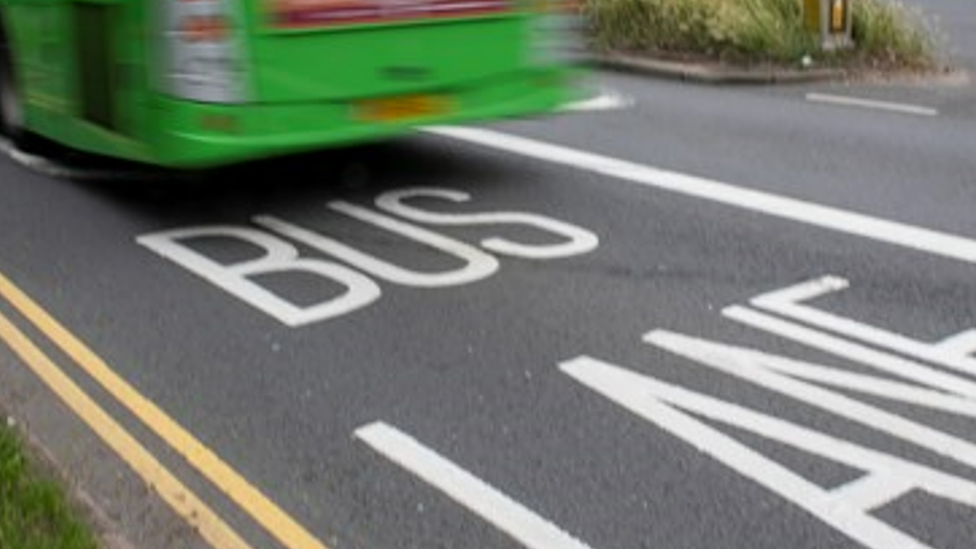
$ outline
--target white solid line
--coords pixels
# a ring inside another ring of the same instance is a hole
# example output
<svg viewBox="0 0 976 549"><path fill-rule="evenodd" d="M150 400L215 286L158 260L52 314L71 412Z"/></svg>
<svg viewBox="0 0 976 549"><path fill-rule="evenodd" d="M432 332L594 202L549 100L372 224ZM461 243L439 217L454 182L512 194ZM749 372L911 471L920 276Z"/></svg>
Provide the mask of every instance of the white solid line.
<svg viewBox="0 0 976 549"><path fill-rule="evenodd" d="M356 429L355 436L369 445L375 450L408 470L511 536L529 549L590 549L586 545L499 491L459 467L395 428L382 422L378 422Z"/></svg>
<svg viewBox="0 0 976 549"><path fill-rule="evenodd" d="M807 93L806 100L811 102L863 108L892 112L922 116L938 116L938 110L927 107L908 104L889 102L852 97L817 93Z"/></svg>
<svg viewBox="0 0 976 549"><path fill-rule="evenodd" d="M770 193L742 188L722 182L656 168L584 151L489 130L461 127L430 127L427 132L531 158L563 165L627 181L647 187L660 189L846 233L971 263L976 263L976 240L960 236L906 224Z"/></svg>

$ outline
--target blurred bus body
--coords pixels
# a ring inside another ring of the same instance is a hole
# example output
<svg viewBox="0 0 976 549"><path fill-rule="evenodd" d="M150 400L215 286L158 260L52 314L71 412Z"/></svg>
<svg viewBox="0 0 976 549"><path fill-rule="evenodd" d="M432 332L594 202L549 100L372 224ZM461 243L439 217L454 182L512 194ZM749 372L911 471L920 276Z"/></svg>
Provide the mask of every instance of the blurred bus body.
<svg viewBox="0 0 976 549"><path fill-rule="evenodd" d="M581 47L572 25L565 25L568 4L537 0L0 0L0 130L16 143L33 133L84 151L170 167L203 167L397 135L421 125L492 119L547 112L572 99L577 72L571 62Z"/></svg>

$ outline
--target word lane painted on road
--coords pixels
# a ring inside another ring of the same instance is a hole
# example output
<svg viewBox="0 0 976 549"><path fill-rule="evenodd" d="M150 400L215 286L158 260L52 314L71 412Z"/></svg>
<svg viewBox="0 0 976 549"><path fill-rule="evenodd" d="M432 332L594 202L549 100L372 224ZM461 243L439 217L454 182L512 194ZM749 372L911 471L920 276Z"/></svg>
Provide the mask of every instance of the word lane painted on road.
<svg viewBox="0 0 976 549"><path fill-rule="evenodd" d="M722 310L725 318L883 372L886 378L659 329L644 335L643 342L724 375L730 376L839 417L976 470L976 443L851 396L860 395L976 420L976 328L933 342L921 341L818 309L805 302L848 288L848 280L827 276L754 297L747 306L735 305ZM560 363L560 370L577 381L789 501L868 549L936 549L909 533L872 513L916 491L976 510L976 481L856 442L585 355ZM531 549L586 548L584 543L394 427L381 421L358 428L354 436ZM860 477L826 489L753 447L723 432L716 424L732 427L859 471Z"/></svg>
<svg viewBox="0 0 976 549"><path fill-rule="evenodd" d="M375 200L375 209L337 200L325 204L328 210L429 247L460 261L461 267L435 272L422 272L406 268L358 249L336 238L271 215L259 215L252 218L256 226L212 225L175 229L139 236L138 243L181 266L285 324L294 327L320 322L354 312L376 301L383 294L378 281L409 287L440 288L470 284L492 276L500 267L499 256L536 260L550 260L584 254L598 248L599 238L590 231L572 224L538 214L521 212L447 213L421 209L409 201L416 199L437 200L459 203L472 199L466 192L441 188L409 188L382 193ZM301 273L325 279L345 289L339 294L309 305L296 303L256 281L261 275ZM556 236L556 243L541 244L521 242L497 236L486 237L475 246L423 227L418 224L437 226L520 226ZM192 244L205 239L227 239L257 247L264 255L228 264L206 254ZM302 256L294 243L300 243L332 258Z"/></svg>
<svg viewBox="0 0 976 549"><path fill-rule="evenodd" d="M643 336L646 343L722 374L736 378L871 429L976 470L976 443L859 399L855 395L932 410L964 418L976 418L976 330L968 330L936 342L924 342L823 311L804 302L848 287L846 279L825 277L753 298L748 306L731 306L722 311L726 318L884 372L886 377L865 374L663 330L654 330ZM926 543L894 525L875 517L872 513L915 490L976 511L976 481L848 440L585 355L560 363L560 370L574 379L791 502L869 549L933 549ZM736 428L863 472L860 477L839 486L825 488L699 418Z"/></svg>

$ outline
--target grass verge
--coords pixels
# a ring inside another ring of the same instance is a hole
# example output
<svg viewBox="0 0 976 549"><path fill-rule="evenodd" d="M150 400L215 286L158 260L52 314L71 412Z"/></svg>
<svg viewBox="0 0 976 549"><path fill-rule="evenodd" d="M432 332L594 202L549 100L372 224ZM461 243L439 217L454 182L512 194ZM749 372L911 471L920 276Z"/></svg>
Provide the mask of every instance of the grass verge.
<svg viewBox="0 0 976 549"><path fill-rule="evenodd" d="M97 543L93 534L77 516L64 493L54 481L44 475L29 461L19 438L6 424L0 426L0 548L8 549L97 549Z"/></svg>
<svg viewBox="0 0 976 549"><path fill-rule="evenodd" d="M803 0L584 0L584 8L590 27L593 46L598 50L711 60L743 65L798 65L806 59L820 65L894 69L927 70L938 66L936 34L920 13L892 0L851 0L854 45L851 49L833 52L821 51L817 36L804 28Z"/></svg>

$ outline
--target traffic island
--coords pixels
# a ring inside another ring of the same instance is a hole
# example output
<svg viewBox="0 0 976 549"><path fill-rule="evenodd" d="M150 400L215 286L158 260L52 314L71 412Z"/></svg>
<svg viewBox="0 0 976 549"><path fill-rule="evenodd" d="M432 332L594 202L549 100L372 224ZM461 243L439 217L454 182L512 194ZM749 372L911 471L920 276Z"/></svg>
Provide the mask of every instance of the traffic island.
<svg viewBox="0 0 976 549"><path fill-rule="evenodd" d="M939 57L939 34L921 12L887 0L586 0L582 8L591 49L598 64L612 68L709 83L780 83L856 77L860 75L920 75L945 73L946 67Z"/></svg>

